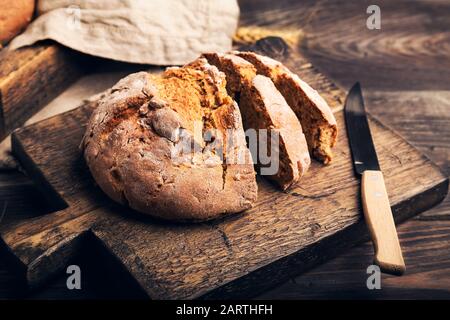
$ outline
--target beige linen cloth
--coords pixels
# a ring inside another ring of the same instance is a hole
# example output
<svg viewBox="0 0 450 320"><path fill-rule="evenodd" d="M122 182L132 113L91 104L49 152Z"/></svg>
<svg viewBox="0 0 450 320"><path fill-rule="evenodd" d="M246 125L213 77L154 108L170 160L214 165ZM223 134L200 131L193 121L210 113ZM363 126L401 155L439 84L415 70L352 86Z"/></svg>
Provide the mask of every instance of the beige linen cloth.
<svg viewBox="0 0 450 320"><path fill-rule="evenodd" d="M120 61L159 65L170 65L183 64L197 57L200 52L211 51L223 52L231 49L232 38L236 30L239 16L239 8L236 0L38 0L37 5L38 17L25 31L10 43L10 48L13 49L32 44L39 40L52 39L68 47L84 53Z"/></svg>
<svg viewBox="0 0 450 320"><path fill-rule="evenodd" d="M17 36L9 45L9 50L32 44L39 40L52 39L68 47L84 53L120 61L157 65L177 65L186 63L196 58L203 51L230 51L232 44L232 39L237 27L239 15L239 8L236 0L38 0L37 5L38 16L21 35ZM106 65L103 71L84 77L51 102L37 114L27 121L26 125L74 108L80 105L84 99L105 90L129 73L138 71L136 65L124 65L122 70L111 72ZM0 145L0 170L18 166L10 154L10 138L8 137Z"/></svg>

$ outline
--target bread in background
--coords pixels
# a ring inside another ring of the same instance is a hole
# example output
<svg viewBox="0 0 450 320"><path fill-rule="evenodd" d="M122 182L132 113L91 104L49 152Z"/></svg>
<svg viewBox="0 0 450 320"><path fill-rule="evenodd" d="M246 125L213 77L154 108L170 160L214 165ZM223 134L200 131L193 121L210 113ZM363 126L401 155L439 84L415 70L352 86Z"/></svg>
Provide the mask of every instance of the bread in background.
<svg viewBox="0 0 450 320"><path fill-rule="evenodd" d="M5 45L12 39L17 35L23 31L32 20L35 7L35 0L0 0L0 42L1 46Z"/></svg>

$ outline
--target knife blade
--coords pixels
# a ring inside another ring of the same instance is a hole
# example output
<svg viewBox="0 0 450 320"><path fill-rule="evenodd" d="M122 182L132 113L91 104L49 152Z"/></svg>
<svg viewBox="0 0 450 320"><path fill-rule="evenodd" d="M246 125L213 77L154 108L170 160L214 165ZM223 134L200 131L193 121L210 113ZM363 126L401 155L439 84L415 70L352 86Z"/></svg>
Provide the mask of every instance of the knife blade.
<svg viewBox="0 0 450 320"><path fill-rule="evenodd" d="M351 89L347 97L345 107L345 116L352 156L355 172L361 175L366 170L380 170L376 153L366 115L360 84L357 82Z"/></svg>
<svg viewBox="0 0 450 320"><path fill-rule="evenodd" d="M351 89L346 97L344 112L349 143L351 151L354 169L356 174L361 176L361 197L364 215L373 242L375 254L374 261L384 273L400 275L406 270L405 265L394 221L384 180L379 164L368 121L366 113L360 84L357 82Z"/></svg>

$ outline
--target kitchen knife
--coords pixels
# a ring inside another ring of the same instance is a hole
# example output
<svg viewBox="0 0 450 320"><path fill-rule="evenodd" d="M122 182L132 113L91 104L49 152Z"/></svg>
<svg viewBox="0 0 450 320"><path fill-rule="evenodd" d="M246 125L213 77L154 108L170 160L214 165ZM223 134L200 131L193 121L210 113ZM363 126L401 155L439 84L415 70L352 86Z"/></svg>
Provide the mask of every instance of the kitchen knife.
<svg viewBox="0 0 450 320"><path fill-rule="evenodd" d="M348 136L353 160L354 168L357 175L362 176L361 187L361 193L364 215L373 242L375 253L374 261L384 273L400 275L405 272L405 266L388 197L382 173L378 161L366 115L360 84L356 83L351 89L346 99L344 111Z"/></svg>

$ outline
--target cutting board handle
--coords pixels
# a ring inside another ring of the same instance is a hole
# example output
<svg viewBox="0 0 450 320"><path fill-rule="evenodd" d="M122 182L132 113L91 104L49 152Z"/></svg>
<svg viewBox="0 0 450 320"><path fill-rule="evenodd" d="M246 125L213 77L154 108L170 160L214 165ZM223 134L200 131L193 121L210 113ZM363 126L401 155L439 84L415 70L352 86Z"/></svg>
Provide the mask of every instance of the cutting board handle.
<svg viewBox="0 0 450 320"><path fill-rule="evenodd" d="M404 273L406 269L390 205L386 189L382 172L373 170L365 170L362 176L362 199L364 215L369 229L374 246L375 252L374 262L380 267L381 271L391 274L400 275Z"/></svg>

